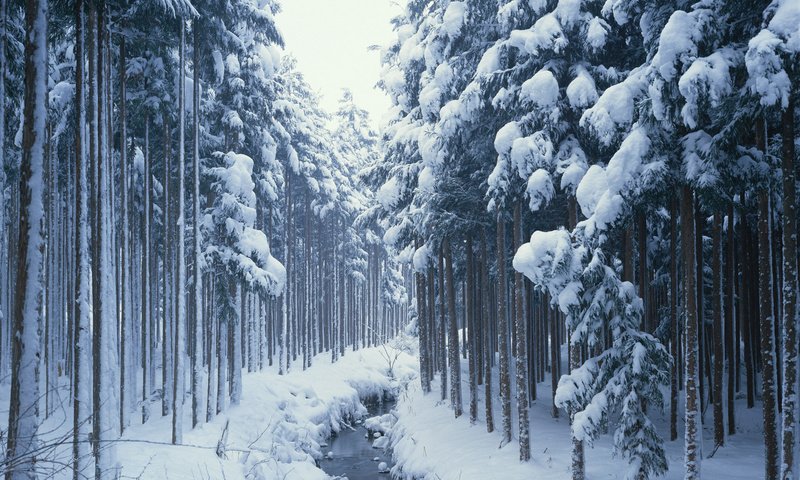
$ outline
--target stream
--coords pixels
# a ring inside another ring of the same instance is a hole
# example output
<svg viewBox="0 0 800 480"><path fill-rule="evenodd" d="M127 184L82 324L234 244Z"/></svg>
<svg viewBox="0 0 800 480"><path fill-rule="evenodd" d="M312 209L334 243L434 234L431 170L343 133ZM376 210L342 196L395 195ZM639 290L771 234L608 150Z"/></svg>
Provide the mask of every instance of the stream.
<svg viewBox="0 0 800 480"><path fill-rule="evenodd" d="M362 422L369 417L388 414L396 403L393 399L381 401L365 402L368 412L367 416L354 426L355 430L344 428L337 434L330 438L327 447L323 447L323 452L326 456L321 461L320 466L327 474L342 480L387 480L391 478L389 473L379 473L379 465L384 462L390 469L392 465L392 454L391 449L376 449L372 447L374 438L366 438L368 433Z"/></svg>

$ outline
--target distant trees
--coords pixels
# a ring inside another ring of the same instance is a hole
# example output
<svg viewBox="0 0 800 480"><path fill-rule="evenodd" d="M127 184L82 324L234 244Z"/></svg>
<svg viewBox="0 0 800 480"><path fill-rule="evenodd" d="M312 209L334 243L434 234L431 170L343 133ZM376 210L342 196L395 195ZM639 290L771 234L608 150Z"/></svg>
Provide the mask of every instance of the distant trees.
<svg viewBox="0 0 800 480"><path fill-rule="evenodd" d="M356 173L379 159L378 141L367 115L347 94L333 123L290 58L280 58L282 40L274 23L275 2L181 0L113 2L83 0L51 6L41 0L0 6L0 228L0 376L12 375L8 434L2 471L9 479L48 476L58 467L49 464L50 439L37 426L54 412L59 398L72 408L72 478L116 478L115 442L135 417L145 424L157 412L172 418L171 442L182 444L186 403L191 399L192 428L242 400L243 370L258 371L279 360L281 371L308 366L319 352L334 352L335 359L353 349L386 341L406 326L406 273L380 241L384 226L359 220L373 197Z"/></svg>

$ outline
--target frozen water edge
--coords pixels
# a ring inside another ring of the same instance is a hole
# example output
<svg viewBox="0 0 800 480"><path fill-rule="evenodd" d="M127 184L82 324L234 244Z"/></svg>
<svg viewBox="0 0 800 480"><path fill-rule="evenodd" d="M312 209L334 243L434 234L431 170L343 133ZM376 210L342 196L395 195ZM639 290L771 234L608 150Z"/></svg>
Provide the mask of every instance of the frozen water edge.
<svg viewBox="0 0 800 480"><path fill-rule="evenodd" d="M170 445L172 416L160 416L160 405L152 405L150 421L140 425L140 412L132 412L132 422L116 445L119 477L147 480L253 479L264 480L321 480L331 478L315 465L323 455L319 445L353 418L363 417L367 411L360 399L397 391L401 382L416 377L418 360L402 352L393 365L393 379L388 374L387 347L375 347L349 352L335 364L331 364L330 353L320 354L308 370L302 371L299 363L285 376L278 375L276 367L243 375L243 394L241 404L229 408L210 422L185 432L182 446ZM57 393L62 402L39 429L43 444L60 443L40 465L42 478L72 479L72 472L64 467L71 459L72 446L71 437L72 418L68 384L63 383ZM226 423L228 430L223 459L215 454ZM187 396L184 408L184 425L191 426L191 397ZM8 383L0 386L0 401L8 401ZM1 415L0 422L5 423L8 415Z"/></svg>
<svg viewBox="0 0 800 480"><path fill-rule="evenodd" d="M262 372L244 375L244 392L241 405L232 407L213 421L185 434L185 443L213 448L208 450L185 447L154 447L133 443L122 443L118 449L120 461L123 465L123 475L138 477L141 471L146 473L138 478L178 479L223 478L227 480L243 478L301 480L325 479L329 478L316 464L323 454L319 445L352 418L363 416L367 412L360 399L397 390L399 380L416 376L416 358L402 354L394 365L395 379L389 378L387 362L382 354L382 347L378 347L349 352L335 364L330 364L330 354L321 354L315 358L312 367L303 372L297 364L288 375L280 376L275 368ZM130 429L123 438L143 438L169 441L168 416ZM226 422L229 422L225 459L219 459L214 453Z"/></svg>

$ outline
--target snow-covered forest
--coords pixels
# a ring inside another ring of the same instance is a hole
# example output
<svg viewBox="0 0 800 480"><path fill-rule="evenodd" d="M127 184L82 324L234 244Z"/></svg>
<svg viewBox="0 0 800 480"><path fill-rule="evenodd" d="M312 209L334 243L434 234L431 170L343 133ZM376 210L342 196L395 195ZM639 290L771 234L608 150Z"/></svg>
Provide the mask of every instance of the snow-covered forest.
<svg viewBox="0 0 800 480"><path fill-rule="evenodd" d="M0 0L0 472L8 479L362 479L799 479L798 388L797 116L800 34L800 0L401 0L387 29L393 41L379 47L381 75L373 80L392 105L381 119L373 118L346 88L334 112L322 107L319 91L306 80L281 31L281 3L296 0ZM371 471L360 474L342 446L344 441L365 443Z"/></svg>

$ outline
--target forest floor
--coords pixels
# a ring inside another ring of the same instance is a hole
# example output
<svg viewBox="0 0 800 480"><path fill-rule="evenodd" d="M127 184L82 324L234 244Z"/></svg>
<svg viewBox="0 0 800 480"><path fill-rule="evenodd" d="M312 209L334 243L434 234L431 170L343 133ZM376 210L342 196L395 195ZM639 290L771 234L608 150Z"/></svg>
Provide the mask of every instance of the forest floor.
<svg viewBox="0 0 800 480"><path fill-rule="evenodd" d="M467 362L462 360L464 415L455 420L448 401L441 401L438 375L429 395L423 395L417 380L418 361L412 339L403 341L348 353L333 365L328 352L314 358L313 366L304 371L295 363L288 375L279 375L274 365L262 372L244 374L242 401L208 423L190 431L191 398L187 398L183 445L171 446L171 416L161 416L154 410L147 424L137 424L138 413L115 446L121 479L164 480L191 480L214 479L322 480L330 478L316 465L326 452L325 443L331 434L366 414L362 400L389 392L397 395L396 424L387 426L395 463L392 472L396 478L436 480L520 479L560 480L569 478L570 446L568 418L553 418L549 377L537 386L539 397L530 410L531 461L520 463L516 439L501 447L502 422L499 399L493 399L495 432L486 434L483 386L479 386L478 422L469 422L469 392ZM737 434L727 437L725 446L713 452L711 412L708 406L705 416L702 470L705 478L739 480L761 479L763 466L763 431L760 408L747 410L744 399L736 399ZM71 459L71 408L63 400L39 429L43 444L62 444L47 451L40 466L48 470L43 478L72 478L64 463ZM589 480L624 479L627 461L612 456L612 433L599 438L586 452L587 476ZM681 412L678 441L665 443L670 470L665 479L683 479L683 428ZM664 437L668 437L668 405L666 411L650 410L654 421ZM8 402L8 383L0 384L0 402ZM62 385L57 394L60 400L68 398L68 385ZM0 426L4 431L8 412L0 412ZM493 392L498 395L497 374L495 370ZM225 450L221 457L216 454L221 442ZM514 414L514 438L517 434L517 422Z"/></svg>
<svg viewBox="0 0 800 480"><path fill-rule="evenodd" d="M212 421L191 430L191 397L186 399L184 424L186 428L182 445L171 445L171 415L161 417L158 406L153 407L148 423L138 425L139 415L135 414L120 441L115 444L120 479L163 480L237 480L241 479L276 480L321 480L330 478L315 464L326 452L323 445L333 432L346 427L353 419L362 417L368 412L360 400L389 392L396 392L401 382L408 382L417 375L418 361L415 357L386 346L350 351L335 364L331 364L330 352L313 358L313 366L303 372L301 364L294 364L288 375L278 375L277 367L270 367L262 372L244 374L241 405L231 406ZM44 445L58 445L48 449L39 466L46 470L41 478L72 479L72 472L65 467L71 460L71 408L66 401L61 403L42 425L39 435ZM0 386L0 402L8 402L8 383ZM69 398L68 385L63 385L58 392L61 399ZM8 412L0 412L0 427L4 430ZM221 459L216 452L224 434L224 452ZM93 478L93 472L85 472L86 478ZM393 375L388 375L391 360Z"/></svg>
<svg viewBox="0 0 800 480"><path fill-rule="evenodd" d="M537 385L538 399L531 405L530 416L531 460L525 463L519 462L519 446L516 440L518 431L515 401L512 405L514 441L501 447L502 420L499 399L493 398L494 433L486 433L483 386L479 386L478 422L471 424L469 418L468 362L462 359L462 389L464 401L464 414L455 420L449 400L441 401L438 374L432 385L432 392L426 396L422 394L419 382L412 382L400 396L396 408L398 420L390 434L391 443L394 450L395 472L405 478L432 480L472 480L495 478L506 480L562 480L570 478L570 439L568 418L562 412L559 418L553 418L550 379ZM745 399L736 399L737 434L726 438L726 445L713 453L713 429L711 405L705 411L702 472L705 479L752 480L764 476L763 425L760 408L746 409ZM597 439L593 446L586 449L587 480L621 480L625 478L627 463L625 459L613 457L613 423L609 434ZM670 470L664 478L670 480L683 479L683 416L681 408L679 415L679 435L676 441L664 441ZM651 416L663 438L669 438L669 404L662 413L651 408ZM493 391L496 397L498 373L495 369ZM514 373L512 364L511 379Z"/></svg>

